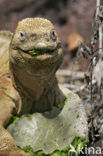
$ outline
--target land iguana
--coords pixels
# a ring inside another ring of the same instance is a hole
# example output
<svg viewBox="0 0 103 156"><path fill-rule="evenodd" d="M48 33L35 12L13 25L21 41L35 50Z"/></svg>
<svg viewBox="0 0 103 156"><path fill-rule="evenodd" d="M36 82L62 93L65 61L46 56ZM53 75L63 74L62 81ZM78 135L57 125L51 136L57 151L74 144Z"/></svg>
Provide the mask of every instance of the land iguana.
<svg viewBox="0 0 103 156"><path fill-rule="evenodd" d="M61 42L55 30L53 24L49 20L41 18L26 18L19 22L16 29L14 33L7 31L1 31L0 34L0 155L8 155L13 156L18 155L29 155L18 149L15 142L5 128L6 128L9 123L11 118L15 115L19 116L23 114L31 113L40 112L40 113L52 110L52 108L63 102L69 91L69 90L60 86L57 81L55 74L62 61L63 55L61 46Z"/></svg>

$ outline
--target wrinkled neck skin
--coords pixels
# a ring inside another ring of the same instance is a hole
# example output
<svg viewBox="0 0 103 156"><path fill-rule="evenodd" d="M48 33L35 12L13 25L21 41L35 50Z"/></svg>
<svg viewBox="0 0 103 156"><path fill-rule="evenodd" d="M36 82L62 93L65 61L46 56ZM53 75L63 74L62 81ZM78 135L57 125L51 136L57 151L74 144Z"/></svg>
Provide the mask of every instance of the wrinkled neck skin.
<svg viewBox="0 0 103 156"><path fill-rule="evenodd" d="M24 105L25 105L25 102L27 106L22 106L23 113L27 113L34 107L34 112L37 111L44 112L50 109L52 104L49 105L49 101L47 104L45 108L43 109L40 108L41 106L38 108L36 105L36 111L35 108L32 104L35 105L35 103L44 97L45 97L46 100L46 97L54 92L52 91L56 92L57 85L57 81L55 75L56 70L57 70L60 65L62 61L62 55L58 56L58 58L55 63L51 60L48 61L47 59L44 61L36 60L30 63L25 60L24 59L22 64L17 58L12 57L12 55L10 55L10 62L11 80L12 78L13 85L20 95L20 97L23 97L23 101ZM61 90L60 93L61 95ZM29 102L29 107L28 105ZM31 106L30 104L31 102ZM59 94L59 91L58 92Z"/></svg>
<svg viewBox="0 0 103 156"><path fill-rule="evenodd" d="M17 62L15 65L12 63L10 63L11 75L13 76L11 77L13 82L14 87L19 91L19 93L26 96L30 99L34 101L37 101L43 94L45 95L48 90L48 89L52 87L53 84L54 86L55 80L55 70L57 70L53 67L48 68L43 70L39 73L39 71L37 71L34 73L33 73L27 69L26 70L25 66L20 66Z"/></svg>

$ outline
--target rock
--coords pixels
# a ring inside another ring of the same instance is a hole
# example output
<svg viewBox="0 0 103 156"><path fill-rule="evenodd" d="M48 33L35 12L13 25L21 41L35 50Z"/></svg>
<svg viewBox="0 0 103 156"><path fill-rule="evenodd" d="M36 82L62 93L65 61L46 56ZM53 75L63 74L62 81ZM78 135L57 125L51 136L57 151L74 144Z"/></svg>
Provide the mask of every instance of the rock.
<svg viewBox="0 0 103 156"><path fill-rule="evenodd" d="M88 130L87 125L85 112L80 100L79 97L71 92L69 92L68 97L62 110L58 108L54 108L51 112L41 113L35 113L32 115L28 116L24 115L14 124L12 124L7 128L9 132L10 132L17 144L19 146L22 148L26 146L30 146L33 150L33 152L35 152L41 150L46 154L49 154L58 149L58 150L62 150L66 147L68 147L75 137L87 138L88 134Z"/></svg>

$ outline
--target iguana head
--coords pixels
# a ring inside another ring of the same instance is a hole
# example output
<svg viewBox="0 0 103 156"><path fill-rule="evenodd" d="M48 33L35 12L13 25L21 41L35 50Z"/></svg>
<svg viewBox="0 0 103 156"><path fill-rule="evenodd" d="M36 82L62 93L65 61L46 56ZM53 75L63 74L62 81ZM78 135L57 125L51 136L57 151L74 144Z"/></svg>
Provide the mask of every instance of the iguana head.
<svg viewBox="0 0 103 156"><path fill-rule="evenodd" d="M53 25L49 20L41 18L27 18L19 22L13 37L10 48L12 49L10 53L12 58L15 60L20 61L24 63L23 57L28 63L35 63L35 61L40 63L41 62L45 61L45 63L48 63L48 61L52 63L56 62L54 61L59 61L62 55L61 44L61 43L56 31L55 30Z"/></svg>
<svg viewBox="0 0 103 156"><path fill-rule="evenodd" d="M11 74L13 78L13 82L14 80L17 87L18 88L22 87L20 86L25 86L25 90L34 95L34 93L37 98L36 99L40 97L40 96L43 92L44 88L46 88L51 81L52 81L56 71L60 65L62 61L62 54L61 43L56 31L55 30L53 25L49 20L42 18L26 18L18 23L17 27L12 38L10 46L10 64ZM18 81L20 81L19 83L18 85Z"/></svg>

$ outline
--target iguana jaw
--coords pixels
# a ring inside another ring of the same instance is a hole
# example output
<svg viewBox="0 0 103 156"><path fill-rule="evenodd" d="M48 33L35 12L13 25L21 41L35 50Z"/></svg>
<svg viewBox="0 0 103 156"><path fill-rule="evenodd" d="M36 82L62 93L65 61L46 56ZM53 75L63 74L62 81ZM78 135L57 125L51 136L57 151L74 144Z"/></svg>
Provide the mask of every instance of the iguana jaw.
<svg viewBox="0 0 103 156"><path fill-rule="evenodd" d="M52 49L34 49L28 50L24 50L20 48L18 48L19 51L27 54L33 56L35 56L47 54L51 54L57 51L57 48L50 50Z"/></svg>
<svg viewBox="0 0 103 156"><path fill-rule="evenodd" d="M61 47L61 43L57 43L59 44L55 47L49 47L45 45L46 46L41 46L35 45L33 48L26 50L23 49L18 47L18 48L15 49L19 51L19 52L27 54L32 56L32 57L46 54L50 54L57 53L57 52ZM39 45L42 45L42 43L39 43Z"/></svg>

